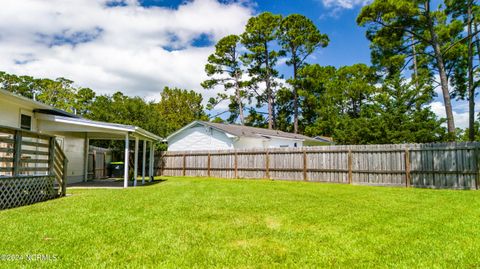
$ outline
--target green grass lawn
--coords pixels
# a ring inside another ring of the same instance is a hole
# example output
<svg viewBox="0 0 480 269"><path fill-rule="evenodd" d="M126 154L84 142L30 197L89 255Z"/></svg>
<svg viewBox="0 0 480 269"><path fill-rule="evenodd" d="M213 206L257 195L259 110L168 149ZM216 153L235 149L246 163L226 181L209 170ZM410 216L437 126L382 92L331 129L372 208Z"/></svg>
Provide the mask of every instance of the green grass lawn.
<svg viewBox="0 0 480 269"><path fill-rule="evenodd" d="M10 268L16 266L39 267L165 267L169 268L194 267L268 268L272 267L378 267L423 268L442 267L471 268L480 267L480 192L370 187L296 182L178 178L166 178L164 182L145 187L121 189L68 190L72 196L20 208L0 211L0 266ZM51 255L46 261L9 261L7 255L37 254Z"/></svg>

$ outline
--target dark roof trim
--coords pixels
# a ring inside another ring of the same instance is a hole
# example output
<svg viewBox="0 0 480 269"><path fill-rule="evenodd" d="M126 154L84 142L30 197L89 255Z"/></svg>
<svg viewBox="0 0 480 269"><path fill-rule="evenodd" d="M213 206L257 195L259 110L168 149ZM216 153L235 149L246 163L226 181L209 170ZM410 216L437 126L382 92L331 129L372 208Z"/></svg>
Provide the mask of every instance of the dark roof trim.
<svg viewBox="0 0 480 269"><path fill-rule="evenodd" d="M79 116L57 109L34 109L33 111L37 113L40 113L50 115L61 116L73 118L80 118Z"/></svg>
<svg viewBox="0 0 480 269"><path fill-rule="evenodd" d="M332 143L333 141L334 140L330 137L321 136L318 136L314 137L314 139L322 142L327 142Z"/></svg>

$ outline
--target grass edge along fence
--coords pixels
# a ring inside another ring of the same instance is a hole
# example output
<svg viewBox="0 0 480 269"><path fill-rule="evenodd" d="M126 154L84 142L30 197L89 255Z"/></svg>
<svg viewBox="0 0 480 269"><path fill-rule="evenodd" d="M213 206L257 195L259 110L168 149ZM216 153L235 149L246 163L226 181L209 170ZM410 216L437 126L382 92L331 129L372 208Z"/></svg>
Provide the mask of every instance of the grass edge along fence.
<svg viewBox="0 0 480 269"><path fill-rule="evenodd" d="M225 150L211 151L203 151L161 152L156 159L156 171L158 175L171 176L203 176L223 178L242 178L321 182L381 186L397 186L431 188L466 189L478 189L480 178L480 142L463 142L461 143L403 144L389 145L356 145L291 148Z"/></svg>

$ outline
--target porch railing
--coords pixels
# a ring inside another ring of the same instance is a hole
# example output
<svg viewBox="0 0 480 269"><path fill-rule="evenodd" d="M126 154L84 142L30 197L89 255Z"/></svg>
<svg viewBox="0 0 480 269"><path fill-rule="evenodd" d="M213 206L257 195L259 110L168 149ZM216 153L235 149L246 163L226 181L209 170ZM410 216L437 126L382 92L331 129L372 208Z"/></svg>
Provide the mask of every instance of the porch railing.
<svg viewBox="0 0 480 269"><path fill-rule="evenodd" d="M54 136L47 135L20 129L0 126L0 209L9 208L33 203L46 200L65 195L66 185L66 172L68 160L56 140Z"/></svg>

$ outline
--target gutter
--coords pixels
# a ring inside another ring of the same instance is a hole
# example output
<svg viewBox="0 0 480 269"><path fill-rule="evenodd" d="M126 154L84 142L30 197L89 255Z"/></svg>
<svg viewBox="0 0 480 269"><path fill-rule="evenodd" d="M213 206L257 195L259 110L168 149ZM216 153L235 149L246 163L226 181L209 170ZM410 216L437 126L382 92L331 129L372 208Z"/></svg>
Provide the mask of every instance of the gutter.
<svg viewBox="0 0 480 269"><path fill-rule="evenodd" d="M137 132L142 135L153 140L159 141L163 141L163 138L160 137L139 127L135 126L135 132Z"/></svg>

